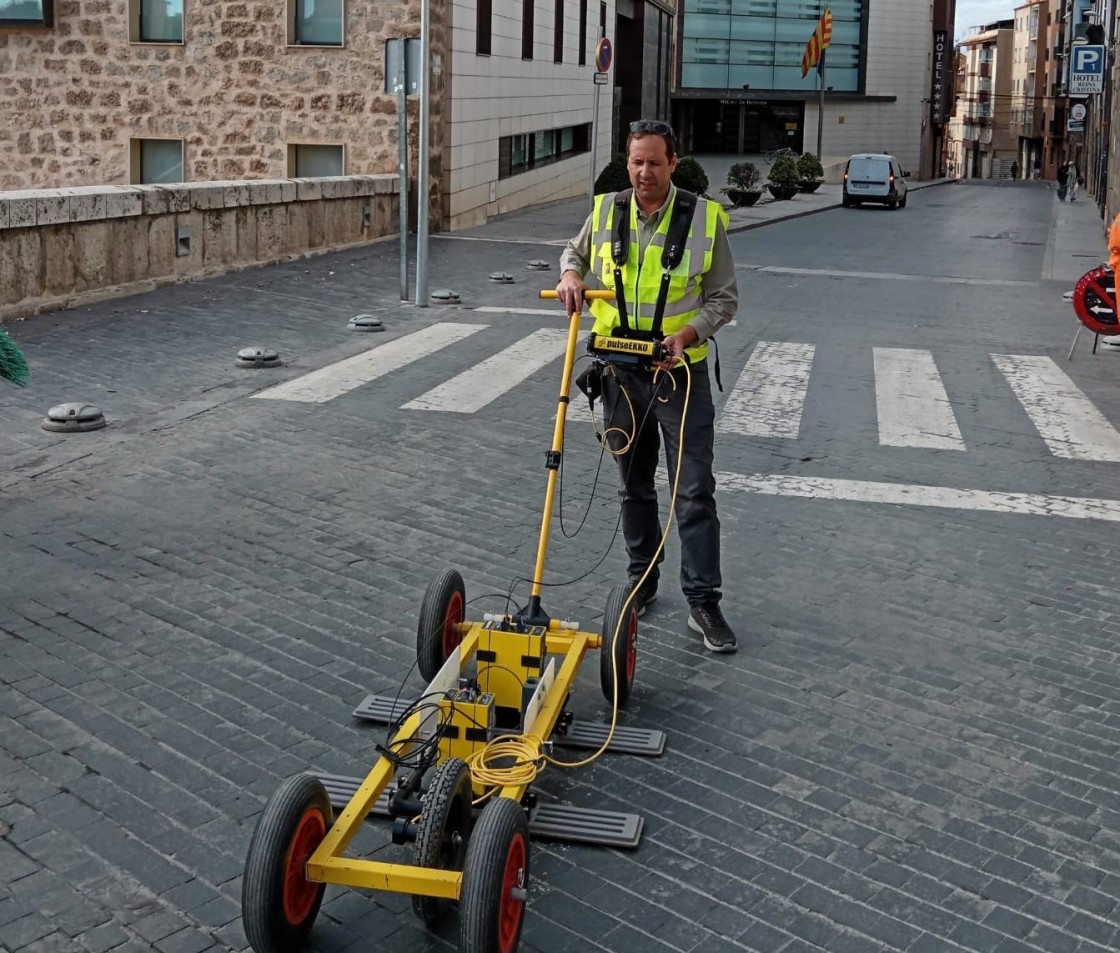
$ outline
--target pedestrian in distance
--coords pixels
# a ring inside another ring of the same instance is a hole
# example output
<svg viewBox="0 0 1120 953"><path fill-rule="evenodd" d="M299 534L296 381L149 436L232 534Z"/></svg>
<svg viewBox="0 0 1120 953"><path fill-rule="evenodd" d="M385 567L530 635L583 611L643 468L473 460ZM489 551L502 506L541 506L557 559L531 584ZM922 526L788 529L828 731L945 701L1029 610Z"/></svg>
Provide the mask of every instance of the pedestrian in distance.
<svg viewBox="0 0 1120 953"><path fill-rule="evenodd" d="M674 509L681 549L680 584L689 606L688 626L702 635L706 649L723 654L737 650L737 637L721 612L720 526L714 494L714 411L708 365L709 341L717 330L736 316L739 289L727 234L728 215L718 203L677 189L670 179L679 159L673 129L664 121L640 120L631 124L625 150L631 189L596 196L592 212L561 255L561 277L556 289L569 314L582 312L587 274L616 294L615 300L592 300L593 333L607 335L621 328L626 336L661 339L664 357L655 367L594 365L603 402L604 438L619 467L622 533L628 556L628 578L634 590L633 601L640 616L656 600L663 546L655 477L663 441L671 488L681 463ZM680 252L683 240L683 253L673 265L673 248Z"/></svg>
<svg viewBox="0 0 1120 953"><path fill-rule="evenodd" d="M1019 166L1017 161L1013 160L1011 164L1010 169L1011 178L1013 181L1018 179L1019 173Z"/></svg>
<svg viewBox="0 0 1120 953"><path fill-rule="evenodd" d="M1070 172L1068 183L1069 183L1069 201L1074 202L1080 189L1084 184L1084 180L1076 166L1073 166Z"/></svg>
<svg viewBox="0 0 1120 953"><path fill-rule="evenodd" d="M1057 191L1059 200L1064 202L1067 194L1070 171L1068 162L1060 164L1057 173L1057 180L1058 186Z"/></svg>

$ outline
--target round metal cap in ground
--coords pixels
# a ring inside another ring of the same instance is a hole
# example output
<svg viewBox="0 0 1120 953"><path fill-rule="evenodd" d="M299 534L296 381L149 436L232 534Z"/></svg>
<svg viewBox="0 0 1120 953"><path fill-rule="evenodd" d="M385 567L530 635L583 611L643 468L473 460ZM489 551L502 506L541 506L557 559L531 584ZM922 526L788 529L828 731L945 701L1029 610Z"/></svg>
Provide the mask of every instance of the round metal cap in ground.
<svg viewBox="0 0 1120 953"><path fill-rule="evenodd" d="M548 261L540 259L532 259L527 264L527 268L530 270L547 270L551 267Z"/></svg>
<svg viewBox="0 0 1120 953"><path fill-rule="evenodd" d="M239 350L237 357L237 366L250 368L269 367L279 366L282 362L277 352L271 349L263 347L249 347Z"/></svg>
<svg viewBox="0 0 1120 953"><path fill-rule="evenodd" d="M349 320L348 325L351 330L366 332L376 332L383 331L384 327L381 319L371 314L360 314L353 317Z"/></svg>
<svg viewBox="0 0 1120 953"><path fill-rule="evenodd" d="M457 303L461 300L459 294L449 289L440 289L433 291L430 295L430 299L440 303Z"/></svg>
<svg viewBox="0 0 1120 953"><path fill-rule="evenodd" d="M489 280L496 283L513 283L514 279L512 275L504 272L494 272L489 275Z"/></svg>
<svg viewBox="0 0 1120 953"><path fill-rule="evenodd" d="M75 402L70 402L57 405L49 409L41 425L42 429L52 432L83 432L101 429L106 426L107 422L99 408L91 404Z"/></svg>

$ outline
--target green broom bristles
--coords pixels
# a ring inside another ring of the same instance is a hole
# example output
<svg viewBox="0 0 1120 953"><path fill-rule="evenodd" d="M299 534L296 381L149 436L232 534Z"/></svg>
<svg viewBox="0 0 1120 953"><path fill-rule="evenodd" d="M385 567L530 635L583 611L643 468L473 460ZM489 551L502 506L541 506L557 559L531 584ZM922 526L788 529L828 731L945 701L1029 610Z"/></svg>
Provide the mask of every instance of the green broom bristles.
<svg viewBox="0 0 1120 953"><path fill-rule="evenodd" d="M6 331L0 329L0 378L7 380L19 387L25 386L30 378L30 369L24 356L16 344L11 340Z"/></svg>

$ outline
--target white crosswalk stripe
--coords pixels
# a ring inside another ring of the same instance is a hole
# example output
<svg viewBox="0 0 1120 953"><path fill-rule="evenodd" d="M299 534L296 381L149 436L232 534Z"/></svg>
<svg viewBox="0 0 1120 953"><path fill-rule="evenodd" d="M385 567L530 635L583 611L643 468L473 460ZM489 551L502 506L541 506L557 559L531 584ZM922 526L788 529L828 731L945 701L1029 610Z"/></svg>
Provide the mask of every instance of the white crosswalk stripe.
<svg viewBox="0 0 1120 953"><path fill-rule="evenodd" d="M815 349L811 344L759 341L724 405L716 430L747 436L797 439L799 433L803 406L807 392Z"/></svg>
<svg viewBox="0 0 1120 953"><path fill-rule="evenodd" d="M947 394L931 353L925 350L875 347L873 351L880 444L888 446L964 450L965 446Z"/></svg>
<svg viewBox="0 0 1120 953"><path fill-rule="evenodd" d="M415 410L434 410L459 413L472 413L476 412L563 354L567 343L568 331L561 329L539 329L419 397L402 405L402 409Z"/></svg>
<svg viewBox="0 0 1120 953"><path fill-rule="evenodd" d="M1051 358L1043 356L992 355L994 362L1009 384L1044 441L1055 456L1070 459L1109 462L1120 462L1120 435L1085 395Z"/></svg>
<svg viewBox="0 0 1120 953"><path fill-rule="evenodd" d="M441 323L387 342L360 354L337 362L255 394L255 398L323 403L430 355L487 327L482 325Z"/></svg>
<svg viewBox="0 0 1120 953"><path fill-rule="evenodd" d="M1052 455L1062 458L1085 461L1120 462L1120 434L1050 357L995 354L991 357ZM932 353L923 349L876 347L872 349L879 442L882 446L963 451L967 450L956 414ZM811 343L758 341L722 408L716 425L719 432L752 438L798 439L817 349ZM530 332L435 387L401 404L403 410L470 414L479 412L552 364L558 373L569 331L562 327L547 327ZM323 403L415 363L492 326L445 322L386 341L362 353L252 395L264 399ZM568 420L586 422L589 418L586 400L573 384ZM558 382L551 378L545 391L551 399L557 396ZM582 343L576 354L584 356Z"/></svg>

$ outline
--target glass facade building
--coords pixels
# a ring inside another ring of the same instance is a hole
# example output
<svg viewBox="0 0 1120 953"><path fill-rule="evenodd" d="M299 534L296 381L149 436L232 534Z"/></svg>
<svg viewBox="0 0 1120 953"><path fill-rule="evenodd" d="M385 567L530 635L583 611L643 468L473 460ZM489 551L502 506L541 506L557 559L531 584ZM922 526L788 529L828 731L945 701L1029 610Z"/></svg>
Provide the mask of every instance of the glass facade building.
<svg viewBox="0 0 1120 953"><path fill-rule="evenodd" d="M815 69L802 77L801 65L806 46L825 8L831 9L833 23L832 40L827 52L824 82L833 94L859 95L864 92L868 0L682 0L679 41L680 79L676 115L679 124L692 133L689 148L714 151L753 152L788 145L802 150L805 102L819 96L820 78Z"/></svg>

